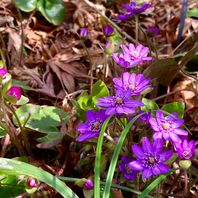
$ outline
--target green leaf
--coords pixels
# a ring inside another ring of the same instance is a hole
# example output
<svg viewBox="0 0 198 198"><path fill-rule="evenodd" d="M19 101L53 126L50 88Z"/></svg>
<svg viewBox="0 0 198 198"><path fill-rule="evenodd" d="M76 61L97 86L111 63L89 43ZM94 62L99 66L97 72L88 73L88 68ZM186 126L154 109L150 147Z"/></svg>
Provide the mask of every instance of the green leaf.
<svg viewBox="0 0 198 198"><path fill-rule="evenodd" d="M6 133L5 129L3 129L0 125L0 138L4 137L7 133Z"/></svg>
<svg viewBox="0 0 198 198"><path fill-rule="evenodd" d="M188 12L187 15L189 17L193 17L198 18L198 8L194 8Z"/></svg>
<svg viewBox="0 0 198 198"><path fill-rule="evenodd" d="M174 78L178 71L179 71L178 68L177 62L172 58L167 58L165 59L157 60L148 67L144 72L145 76L148 76L152 78L153 79L157 79L158 82L165 86L169 85Z"/></svg>
<svg viewBox="0 0 198 198"><path fill-rule="evenodd" d="M32 177L40 181L45 183L56 190L56 192L60 193L64 198L78 198L78 196L64 183L56 177L52 175L46 171L42 170L42 169L26 163L10 159L4 158L0 158L0 170L1 174L10 175L26 175L30 177Z"/></svg>
<svg viewBox="0 0 198 198"><path fill-rule="evenodd" d="M147 197L148 194L158 185L160 185L158 184L162 181L173 172L175 171L175 169L171 169L173 170L169 171L169 173L162 175L161 175L150 184L145 190L141 193L139 198L143 198Z"/></svg>
<svg viewBox="0 0 198 198"><path fill-rule="evenodd" d="M25 12L30 12L34 10L36 8L37 0L15 0L15 3L16 7Z"/></svg>
<svg viewBox="0 0 198 198"><path fill-rule="evenodd" d="M21 194L25 192L25 182L23 181L19 181L17 177L15 176L17 175L3 175L3 177L1 173L1 175L2 177L0 181L0 197L4 198L2 197L11 198L16 197Z"/></svg>
<svg viewBox="0 0 198 198"><path fill-rule="evenodd" d="M62 123L62 122L66 122L68 120L68 116L67 113L60 109L53 106L42 106L31 104L27 104L17 109L16 114L18 117L22 125L26 124L25 125L25 127L39 132L47 134L47 135L38 139L36 140L38 140L40 144L36 145L40 148L49 148L59 143L62 139L64 135L64 134L59 131L58 127L60 127ZM17 120L16 119L13 114L13 120L14 124L18 126Z"/></svg>
<svg viewBox="0 0 198 198"><path fill-rule="evenodd" d="M92 92L92 100L94 103L95 104L97 103L97 99L100 98L105 97L103 96L107 96L109 95L109 91L106 85L103 81L100 80L98 81L93 85Z"/></svg>
<svg viewBox="0 0 198 198"><path fill-rule="evenodd" d="M158 105L153 101L146 98L142 98L142 103L143 101L144 105L145 106L141 107L141 110L146 111L152 110L156 110L159 109Z"/></svg>
<svg viewBox="0 0 198 198"><path fill-rule="evenodd" d="M58 25L64 20L65 8L61 0L39 0L37 4L37 8L46 19L51 23L55 25Z"/></svg>
<svg viewBox="0 0 198 198"><path fill-rule="evenodd" d="M88 103L88 102L90 99L90 97L87 92L84 92L79 95L81 96L79 96L77 101L79 106L81 109L86 111L87 110L91 109L91 108Z"/></svg>
<svg viewBox="0 0 198 198"><path fill-rule="evenodd" d="M185 106L186 105L182 102L173 102L171 103L165 104L162 108L162 110L169 112L167 113L171 113L175 112L178 113L179 118L182 118L184 114Z"/></svg>
<svg viewBox="0 0 198 198"><path fill-rule="evenodd" d="M21 96L20 101L19 99L16 103L16 105L24 105L29 102L29 99L26 97L22 95Z"/></svg>

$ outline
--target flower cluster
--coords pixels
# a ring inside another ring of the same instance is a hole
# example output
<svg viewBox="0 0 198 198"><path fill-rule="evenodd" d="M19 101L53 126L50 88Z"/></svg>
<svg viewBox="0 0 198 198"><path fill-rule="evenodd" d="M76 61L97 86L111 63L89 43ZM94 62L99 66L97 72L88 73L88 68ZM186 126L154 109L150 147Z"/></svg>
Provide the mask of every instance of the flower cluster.
<svg viewBox="0 0 198 198"><path fill-rule="evenodd" d="M151 7L151 4L146 3L140 6L137 5L136 2L130 2L129 5L125 4L122 4L123 9L124 7L125 13L123 13L117 16L116 19L117 20L126 20L136 15L137 14L144 12L146 10Z"/></svg>
<svg viewBox="0 0 198 198"><path fill-rule="evenodd" d="M140 114L136 124L140 121L150 127L153 131L150 141L148 137L143 137L141 140L141 146L137 144L133 144L131 147L132 154L129 156L123 155L118 167L124 178L130 181L135 180L138 174L141 173L143 179L145 179L162 174L165 174L169 172L171 168L167 162L171 157L175 151L181 159L189 159L193 157L195 153L195 141L187 141L188 132L182 128L184 121L175 112L169 113L159 110L152 111L152 108L148 110L144 110L148 107L144 107L144 100L142 100L142 96L152 90L151 79L146 77L141 73L133 72L129 69L137 67L146 62L152 61L152 57L149 54L149 48L139 44L135 45L132 43L121 45L121 52L108 53L114 49L108 41L106 47L106 53L111 55L113 59L120 67L124 68L124 71L121 75L121 77L114 77L113 80L114 94L98 98L95 104L99 110L94 111L90 110L86 112L86 122L79 124L77 128L80 134L76 141L83 142L99 136L103 124L107 117L112 116L129 121L134 118L135 114ZM128 5L122 3L122 7L126 10L126 13L119 15L116 19L124 20L144 11L150 7L150 4L144 4L138 7L135 2L132 2ZM111 26L105 25L103 28L104 35L107 37L111 36L114 30ZM160 32L155 26L148 26L148 30L155 36ZM109 140L114 140L112 137L108 137ZM133 69L133 71L138 71L138 69Z"/></svg>
<svg viewBox="0 0 198 198"><path fill-rule="evenodd" d="M140 44L136 47L135 48L134 44L130 43L129 46L125 45L121 45L122 53L118 54L113 53L113 55L112 55L115 62L122 67L127 68L131 68L136 66L144 62L147 62L152 60L152 57L148 56L149 50L149 48L144 46Z"/></svg>

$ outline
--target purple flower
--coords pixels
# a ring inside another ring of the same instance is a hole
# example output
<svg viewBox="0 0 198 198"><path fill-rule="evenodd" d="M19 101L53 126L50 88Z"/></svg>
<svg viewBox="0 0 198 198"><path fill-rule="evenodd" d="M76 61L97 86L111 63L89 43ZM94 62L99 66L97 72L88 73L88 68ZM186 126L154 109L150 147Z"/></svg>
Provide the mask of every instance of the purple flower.
<svg viewBox="0 0 198 198"><path fill-rule="evenodd" d="M87 120L86 123L82 123L78 125L77 130L82 134L76 139L80 142L85 141L94 137L98 137L100 133L101 128L103 123L106 119L107 117L104 110L94 111L89 110L86 112L86 116Z"/></svg>
<svg viewBox="0 0 198 198"><path fill-rule="evenodd" d="M16 86L12 86L8 91L8 95L13 96L14 96L18 99L16 100L20 100L21 96L21 88Z"/></svg>
<svg viewBox="0 0 198 198"><path fill-rule="evenodd" d="M174 144L176 148L178 154L181 159L189 159L193 157L195 153L195 141L193 141L193 140L189 142L185 139L180 143L176 143Z"/></svg>
<svg viewBox="0 0 198 198"><path fill-rule="evenodd" d="M182 136L186 136L188 135L187 131L183 130L184 129L179 128L184 122L184 120L182 119L178 119L178 117L177 113L173 113L169 116L164 117L163 112L159 110L157 110L156 113L156 118L151 117L149 120L151 127L154 131L155 133L154 132L153 138L154 140L160 138L160 139L164 138L166 140L170 140L174 142L174 143L179 142L181 142L180 135Z"/></svg>
<svg viewBox="0 0 198 198"><path fill-rule="evenodd" d="M114 31L113 27L112 27L108 25L104 25L103 27L103 31L106 36L110 36Z"/></svg>
<svg viewBox="0 0 198 198"><path fill-rule="evenodd" d="M166 174L170 169L170 167L164 164L172 155L174 151L169 150L167 151L163 151L163 143L161 139L159 139L155 140L153 144L151 144L148 138L144 137L142 140L142 147L141 147L136 144L132 145L132 150L137 159L129 163L129 167L134 170L143 172L142 173L142 177L145 179L151 177L152 175L157 176L155 175Z"/></svg>
<svg viewBox="0 0 198 198"><path fill-rule="evenodd" d="M138 120L139 120L143 123L145 124L149 124L149 120L151 116L151 112L150 111L148 112L144 112L144 114L140 116ZM143 111L140 111L139 114L143 113Z"/></svg>
<svg viewBox="0 0 198 198"><path fill-rule="evenodd" d="M134 100L130 99L131 94L130 91L118 90L117 90L115 96L107 96L103 98L99 98L98 101L97 106L104 108L106 108L106 112L105 113L106 115L123 114L131 114L135 112L134 108L139 106L143 106L145 105L141 102L137 100Z"/></svg>
<svg viewBox="0 0 198 198"><path fill-rule="evenodd" d="M116 19L117 20L126 20L132 17L136 14L138 14L145 11L147 9L151 7L151 4L148 4L146 3L140 6L137 6L136 2L130 2L129 5L125 4L122 4L122 6L125 10L125 13L123 13L117 16Z"/></svg>
<svg viewBox="0 0 198 198"><path fill-rule="evenodd" d="M94 185L93 181L89 179L85 182L84 186L86 190L90 190L93 189Z"/></svg>
<svg viewBox="0 0 198 198"><path fill-rule="evenodd" d="M28 178L27 183L27 185L31 188L33 188L37 186L37 183L35 179L33 178Z"/></svg>
<svg viewBox="0 0 198 198"><path fill-rule="evenodd" d="M83 39L84 38L88 36L88 32L87 28L83 27L82 29L81 27L80 35Z"/></svg>
<svg viewBox="0 0 198 198"><path fill-rule="evenodd" d="M0 75L1 75L3 79L5 79L7 72L8 71L4 68L0 68Z"/></svg>
<svg viewBox="0 0 198 198"><path fill-rule="evenodd" d="M121 163L119 164L119 168L120 172L122 172L124 178L128 180L135 180L137 176L138 171L132 170L129 166L129 162L133 161L132 160L132 158L124 156L122 156Z"/></svg>
<svg viewBox="0 0 198 198"><path fill-rule="evenodd" d="M131 74L128 72L124 72L121 79L119 78L113 78L114 86L117 90L118 89L130 90L132 96L136 96L140 95L143 91L149 88L151 88L150 81L152 80L149 78L144 78L144 75L142 74L134 74L136 73Z"/></svg>
<svg viewBox="0 0 198 198"><path fill-rule="evenodd" d="M149 33L153 36L155 36L159 34L160 30L154 26L148 25L147 28Z"/></svg>
<svg viewBox="0 0 198 198"><path fill-rule="evenodd" d="M140 64L144 62L151 61L152 59L152 57L147 56L149 52L149 48L144 46L140 44L136 47L131 43L128 45L130 46L122 45L121 46L123 53L122 53L118 55L117 56L114 52L113 55L112 54L114 61L122 67L126 68L130 68L134 67L138 64Z"/></svg>

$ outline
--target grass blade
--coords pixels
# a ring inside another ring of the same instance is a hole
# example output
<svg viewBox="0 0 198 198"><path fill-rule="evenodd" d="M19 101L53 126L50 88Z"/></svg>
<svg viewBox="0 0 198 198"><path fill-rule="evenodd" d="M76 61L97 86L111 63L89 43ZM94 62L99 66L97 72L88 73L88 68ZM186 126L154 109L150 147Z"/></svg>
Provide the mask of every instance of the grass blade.
<svg viewBox="0 0 198 198"><path fill-rule="evenodd" d="M32 177L38 180L47 184L53 188L65 198L78 198L78 197L66 184L56 177L46 171L45 171L40 168L34 166L27 163L11 159L4 158L0 158L0 173L2 174L9 175L7 174L14 175L26 175L30 177Z"/></svg>
<svg viewBox="0 0 198 198"><path fill-rule="evenodd" d="M105 186L104 191L103 198L106 198L110 196L110 190L112 183L112 181L115 170L117 163L118 158L120 153L121 148L127 135L127 134L135 121L142 115L145 113L142 113L142 114L135 116L126 126L121 133L121 135L115 148L110 165L108 172Z"/></svg>
<svg viewBox="0 0 198 198"><path fill-rule="evenodd" d="M96 156L94 168L94 174L95 172L94 177L94 198L100 198L100 171L101 157L102 147L104 135L104 133L111 118L110 116L104 123L101 129L100 135L99 135L96 151Z"/></svg>
<svg viewBox="0 0 198 198"><path fill-rule="evenodd" d="M171 169L173 170L169 171L169 173L162 175L161 175L157 178L148 186L147 187L142 193L141 193L139 198L143 198L147 197L150 192L162 181L169 175L173 172L175 171L175 169Z"/></svg>

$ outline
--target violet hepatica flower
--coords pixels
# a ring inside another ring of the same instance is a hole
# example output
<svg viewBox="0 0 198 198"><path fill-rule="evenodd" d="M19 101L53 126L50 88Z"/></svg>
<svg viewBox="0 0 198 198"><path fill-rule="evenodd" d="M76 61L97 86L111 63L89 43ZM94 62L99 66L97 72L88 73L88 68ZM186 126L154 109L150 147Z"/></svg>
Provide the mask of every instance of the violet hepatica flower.
<svg viewBox="0 0 198 198"><path fill-rule="evenodd" d="M106 108L106 112L105 113L106 115L123 114L131 114L135 112L134 107L144 106L144 104L138 100L133 100L129 97L131 97L131 95L130 91L118 90L116 90L116 95L114 96L105 96L104 98L100 98L99 97L98 102L96 105L102 108Z"/></svg>
<svg viewBox="0 0 198 198"><path fill-rule="evenodd" d="M20 100L21 96L21 88L16 86L12 86L8 91L8 95L13 96L17 98L17 100Z"/></svg>
<svg viewBox="0 0 198 198"><path fill-rule="evenodd" d="M164 151L163 150L163 143L161 139L156 139L152 145L151 143L147 137L142 138L142 147L141 147L137 145L136 144L132 145L132 150L137 159L129 163L129 167L134 170L143 172L142 173L142 177L145 179L154 176L162 174L166 174L170 169L170 167L165 164L164 163L172 156L173 152L172 150Z"/></svg>
<svg viewBox="0 0 198 198"><path fill-rule="evenodd" d="M86 38L88 36L88 32L87 28L83 27L82 29L81 27L80 35L82 38Z"/></svg>
<svg viewBox="0 0 198 198"><path fill-rule="evenodd" d="M148 24L147 28L149 32L149 34L150 32L152 36L157 36L158 35L160 31L157 27L149 25Z"/></svg>
<svg viewBox="0 0 198 198"><path fill-rule="evenodd" d="M0 68L0 75L1 75L3 79L5 79L7 72L8 71L4 68Z"/></svg>
<svg viewBox="0 0 198 198"><path fill-rule="evenodd" d="M133 161L132 160L132 158L126 156L122 156L121 163L119 164L119 168L120 172L122 172L123 177L128 180L135 180L137 176L138 171L132 170L130 166L129 168L129 162Z"/></svg>
<svg viewBox="0 0 198 198"><path fill-rule="evenodd" d="M136 47L135 48L134 44L130 43L129 46L125 45L121 45L121 46L123 53L122 53L118 55L114 53L113 53L112 57L113 56L114 61L122 67L126 68L130 68L135 67L135 66L144 62L151 61L152 59L153 58L148 56L149 50L149 48L144 46L140 44Z"/></svg>
<svg viewBox="0 0 198 198"><path fill-rule="evenodd" d="M152 80L149 78L144 78L144 75L142 74L137 74L133 73L131 74L128 72L124 72L121 79L119 78L113 78L114 86L117 90L118 89L130 90L132 96L136 96L140 95L143 91L149 88L151 88L150 81Z"/></svg>
<svg viewBox="0 0 198 198"><path fill-rule="evenodd" d="M87 121L78 125L77 129L81 134L77 139L77 141L81 142L96 137L98 137L100 133L101 128L103 123L106 119L107 117L104 110L95 111L88 110L86 113L86 115Z"/></svg>
<svg viewBox="0 0 198 198"><path fill-rule="evenodd" d="M180 143L176 143L175 146L176 150L178 154L181 159L189 159L193 157L195 153L195 141L191 140L193 141L188 142L188 141L189 140L185 139Z"/></svg>
<svg viewBox="0 0 198 198"><path fill-rule="evenodd" d="M114 31L113 27L112 27L109 25L104 25L103 27L103 31L106 36L110 36Z"/></svg>
<svg viewBox="0 0 198 198"><path fill-rule="evenodd" d="M182 119L178 119L178 117L177 113L173 113L170 115L165 117L162 111L158 110L156 112L156 118L150 117L149 122L151 126L155 133L154 132L153 138L154 140L160 138L160 139L164 138L165 140L169 140L175 143L177 142L181 142L181 140L179 136L187 136L188 134L188 132L180 128L180 127L184 122L184 120Z"/></svg>
<svg viewBox="0 0 198 198"><path fill-rule="evenodd" d="M123 13L117 16L116 19L117 20L126 20L132 17L136 14L138 14L145 11L146 10L151 7L151 4L146 3L142 5L139 6L135 3L137 2L130 2L129 5L125 4L120 5L125 9L125 13Z"/></svg>

